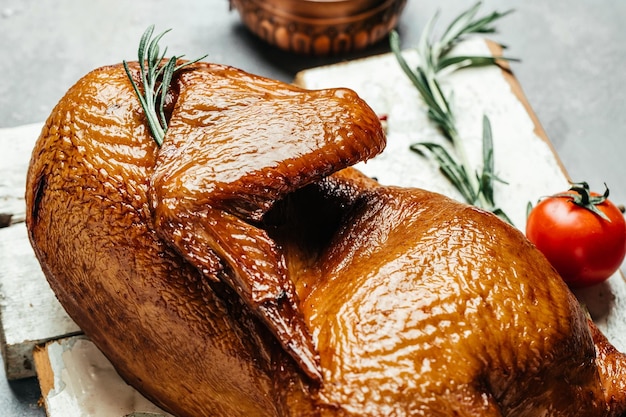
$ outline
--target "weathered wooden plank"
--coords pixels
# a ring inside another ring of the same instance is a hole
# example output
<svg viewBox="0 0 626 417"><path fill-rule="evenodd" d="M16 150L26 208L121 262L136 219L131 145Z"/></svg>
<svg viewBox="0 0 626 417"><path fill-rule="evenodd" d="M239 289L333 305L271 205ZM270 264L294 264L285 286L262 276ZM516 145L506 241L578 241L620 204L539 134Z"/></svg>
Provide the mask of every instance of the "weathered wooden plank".
<svg viewBox="0 0 626 417"><path fill-rule="evenodd" d="M65 335L78 333L80 328L69 318L51 290L36 259L27 237L25 223L19 223L0 230L0 310L2 342L2 351L7 377L11 380L35 375L35 369L32 363L32 350L36 344Z"/></svg>
<svg viewBox="0 0 626 417"><path fill-rule="evenodd" d="M85 416L94 417L166 417L171 416L152 403L123 381L111 364L97 348L85 336L76 336L49 342L35 350L34 356L46 411L49 417Z"/></svg>
<svg viewBox="0 0 626 417"><path fill-rule="evenodd" d="M0 214L7 216L11 216L13 223L23 221L25 209L24 200L25 181L27 169L34 144L40 133L42 126L41 122L17 127L0 129Z"/></svg>

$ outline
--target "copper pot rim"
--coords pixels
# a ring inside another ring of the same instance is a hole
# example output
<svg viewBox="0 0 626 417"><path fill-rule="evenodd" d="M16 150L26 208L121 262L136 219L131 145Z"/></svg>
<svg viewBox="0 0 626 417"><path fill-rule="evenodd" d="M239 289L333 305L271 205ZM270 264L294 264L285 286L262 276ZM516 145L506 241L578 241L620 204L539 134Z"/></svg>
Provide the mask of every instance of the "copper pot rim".
<svg viewBox="0 0 626 417"><path fill-rule="evenodd" d="M369 10L384 2L384 0L265 0L265 3L271 4L276 7L301 17L326 18L352 16Z"/></svg>
<svg viewBox="0 0 626 417"><path fill-rule="evenodd" d="M359 1L370 6L366 9L358 8L359 11L353 14L338 16L334 15L325 17L323 13L320 16L301 14L296 13L297 8L285 8L279 6L288 3L291 5L298 3L318 4L331 3L358 3L354 0L256 0L245 0L275 16L286 20L313 25L332 25L345 24L366 19L387 9L396 3L401 3L406 0L373 0Z"/></svg>

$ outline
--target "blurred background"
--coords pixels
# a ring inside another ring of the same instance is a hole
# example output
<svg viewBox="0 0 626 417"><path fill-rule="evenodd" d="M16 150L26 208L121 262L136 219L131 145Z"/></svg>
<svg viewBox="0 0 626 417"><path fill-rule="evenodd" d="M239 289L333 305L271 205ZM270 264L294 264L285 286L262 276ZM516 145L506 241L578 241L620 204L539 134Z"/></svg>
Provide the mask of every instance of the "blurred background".
<svg viewBox="0 0 626 417"><path fill-rule="evenodd" d="M172 54L184 53L191 59L208 53L208 61L232 65L250 72L288 82L302 69L387 52L388 46L385 40L365 50L333 57L307 57L292 54L268 45L247 30L236 11L230 10L228 0L189 0L182 2L158 0L99 0L87 2L76 0L0 0L0 128L44 121L53 107L69 87L88 71L100 66L136 59L138 39L148 25L155 24L157 32L172 28L165 41ZM484 0L479 14L515 9L514 13L495 23L500 32L490 37L508 46L507 55L520 58L521 62L512 64L512 69L572 179L588 181L594 189L602 190L605 181L610 188L613 201L618 204L626 204L626 139L626 47L622 44L626 30L626 2L619 0L549 0L508 1L504 0ZM442 29L460 12L476 3L472 0L409 0L397 25L405 48L414 47L425 24L436 11L440 12L438 29ZM0 415L14 417L43 416L45 412L38 406L39 392L34 379L7 382L0 369Z"/></svg>

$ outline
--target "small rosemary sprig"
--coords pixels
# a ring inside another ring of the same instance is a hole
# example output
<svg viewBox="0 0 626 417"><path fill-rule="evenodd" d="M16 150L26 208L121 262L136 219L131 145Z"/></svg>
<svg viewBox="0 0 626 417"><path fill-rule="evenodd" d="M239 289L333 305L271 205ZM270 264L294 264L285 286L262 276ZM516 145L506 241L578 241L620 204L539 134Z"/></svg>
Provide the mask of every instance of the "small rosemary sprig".
<svg viewBox="0 0 626 417"><path fill-rule="evenodd" d="M164 35L170 31L169 29L152 38L154 30L154 25L150 25L143 34L140 40L138 51L138 58L141 74L141 83L143 87L143 94L135 81L125 60L123 64L127 75L132 84L146 116L149 128L158 147L162 145L167 128L167 121L164 110L165 101L174 73L180 69L204 59L207 55L194 60L177 65L178 60L185 55L173 56L164 63L167 47L161 55L158 43Z"/></svg>
<svg viewBox="0 0 626 417"><path fill-rule="evenodd" d="M493 190L494 181L504 182L495 176L491 126L488 118L483 115L483 167L480 173L474 171L468 161L466 150L458 132L453 111L449 101L444 94L438 80L444 70L449 72L464 68L497 64L499 60L515 60L507 57L479 56L447 56L453 47L471 34L496 32L492 24L512 11L502 13L496 12L481 18L475 18L480 5L480 1L458 16L446 29L439 41L432 41L433 29L438 13L428 22L422 33L417 49L419 65L413 70L404 58L400 46L399 34L393 30L390 35L390 46L401 68L416 88L427 106L428 115L456 150L459 160L451 155L443 146L430 142L422 142L411 145L410 149L422 155L428 151L438 164L442 172L461 194L467 203L489 210L510 223L508 216L495 204Z"/></svg>

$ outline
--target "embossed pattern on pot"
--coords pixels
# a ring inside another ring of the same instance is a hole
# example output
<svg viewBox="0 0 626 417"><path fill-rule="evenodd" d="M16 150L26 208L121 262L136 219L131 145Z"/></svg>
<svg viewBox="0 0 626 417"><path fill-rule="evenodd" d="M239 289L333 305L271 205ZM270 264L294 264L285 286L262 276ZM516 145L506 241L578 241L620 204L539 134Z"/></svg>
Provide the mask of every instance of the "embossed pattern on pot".
<svg viewBox="0 0 626 417"><path fill-rule="evenodd" d="M329 55L337 55L363 49L383 39L396 25L407 0L230 0L231 7L238 11L245 26L253 33L265 41L281 49L299 54L320 56Z"/></svg>

